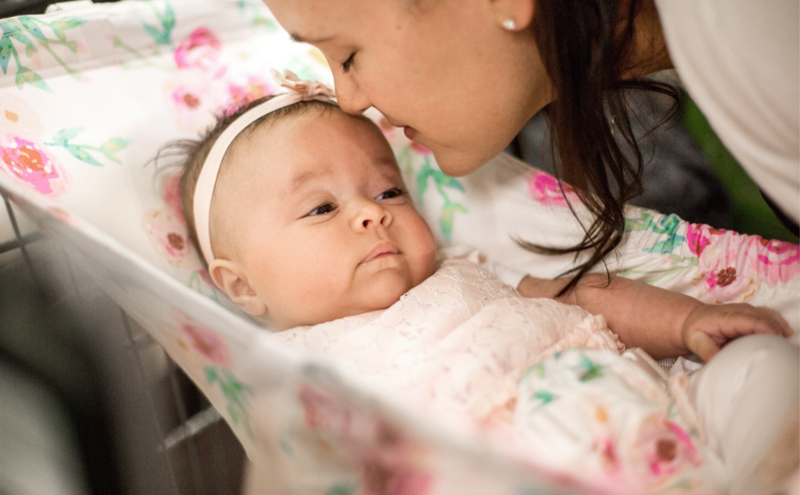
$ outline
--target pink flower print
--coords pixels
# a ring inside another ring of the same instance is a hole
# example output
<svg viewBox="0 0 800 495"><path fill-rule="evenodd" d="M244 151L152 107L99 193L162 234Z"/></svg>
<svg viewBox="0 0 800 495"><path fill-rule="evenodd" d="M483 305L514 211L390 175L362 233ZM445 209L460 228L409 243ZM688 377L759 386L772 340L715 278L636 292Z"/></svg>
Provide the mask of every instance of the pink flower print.
<svg viewBox="0 0 800 495"><path fill-rule="evenodd" d="M184 265L184 261L196 252L188 234L188 229L182 219L177 218L170 210L151 210L146 212L141 222L141 226L158 253L173 265L179 268L191 268ZM193 268L194 263L188 263Z"/></svg>
<svg viewBox="0 0 800 495"><path fill-rule="evenodd" d="M186 314L176 311L174 317L180 328L188 338L192 348L211 361L221 366L226 367L230 365L230 354L227 346L224 341L218 334L197 322Z"/></svg>
<svg viewBox="0 0 800 495"><path fill-rule="evenodd" d="M180 187L180 180L183 172L178 172L168 177L163 183L163 199L170 208L176 219L181 223L185 223L185 219L183 209L181 202Z"/></svg>
<svg viewBox="0 0 800 495"><path fill-rule="evenodd" d="M363 482L363 494L368 495L423 495L430 492L433 484L432 476L408 466L395 466L385 462L366 461L361 464L361 475Z"/></svg>
<svg viewBox="0 0 800 495"><path fill-rule="evenodd" d="M653 439L645 453L645 457L648 461L651 473L656 476L670 476L685 469L697 467L702 464L702 458L694 443L693 438L677 423L662 419L662 433Z"/></svg>
<svg viewBox="0 0 800 495"><path fill-rule="evenodd" d="M226 69L219 62L221 50L221 43L217 37L208 29L204 27L200 27L193 31L184 41L180 43L174 53L174 59L179 69L197 69L209 76L216 77Z"/></svg>
<svg viewBox="0 0 800 495"><path fill-rule="evenodd" d="M760 251L751 261L755 266L757 271L766 272L768 283L776 284L779 283L787 283L795 279L800 273L800 246L784 241L763 239L759 238L758 242L761 246Z"/></svg>
<svg viewBox="0 0 800 495"><path fill-rule="evenodd" d="M345 435L350 431L351 415L348 407L337 397L332 394L305 385L299 390L298 397L303 406L305 424L315 430L320 430L337 435Z"/></svg>
<svg viewBox="0 0 800 495"><path fill-rule="evenodd" d="M196 270L199 275L204 282L209 286L215 288L217 288L216 284L213 281L207 269L205 268L200 268Z"/></svg>
<svg viewBox="0 0 800 495"><path fill-rule="evenodd" d="M212 78L195 69L188 69L174 74L165 85L165 92L168 110L175 116L179 127L190 132L199 133L216 122L214 116L230 104L230 91L228 85L224 80Z"/></svg>
<svg viewBox="0 0 800 495"><path fill-rule="evenodd" d="M757 290L761 283L765 283L770 287L791 282L800 275L800 246L787 242L763 239L758 236L748 236L729 231L714 229L705 225L689 224L686 235L689 250L698 257L698 266L702 274L698 282L715 301L724 302L745 300Z"/></svg>
<svg viewBox="0 0 800 495"><path fill-rule="evenodd" d="M13 135L6 135L4 140L0 140L0 158L4 165L2 169L19 182L43 195L47 195L52 198L57 198L64 194L71 189L71 177L55 158L47 152L41 144L33 141L29 141Z"/></svg>
<svg viewBox="0 0 800 495"><path fill-rule="evenodd" d="M311 429L324 434L359 469L363 493L371 495L424 495L430 492L433 485L433 478L417 465L421 452L398 430L374 412L361 408L330 390L320 389L305 385L299 390L298 397L303 406L305 423Z"/></svg>
<svg viewBox="0 0 800 495"><path fill-rule="evenodd" d="M567 201L573 205L580 202L579 198L571 186L563 182L559 181L554 177L538 170L534 170L528 177L527 181L530 194L534 200L541 204L549 206L568 207Z"/></svg>
<svg viewBox="0 0 800 495"><path fill-rule="evenodd" d="M719 230L704 225L696 224L690 224L687 230L687 241L690 251L695 255L700 256L705 248L711 243L711 236L716 235L724 234L727 230ZM703 227L707 227L704 231Z"/></svg>
<svg viewBox="0 0 800 495"><path fill-rule="evenodd" d="M233 103L224 113L229 114L237 108L244 106L253 101L274 93L277 87L272 81L257 76L247 75L242 82L231 82L229 86L230 98Z"/></svg>
<svg viewBox="0 0 800 495"><path fill-rule="evenodd" d="M695 445L694 440L679 424L666 419L661 415L651 415L640 426L637 442L639 454L634 461L639 463L638 470L645 480L649 479L656 480L671 476L686 470L694 468L702 464L702 456Z"/></svg>
<svg viewBox="0 0 800 495"><path fill-rule="evenodd" d="M38 114L30 106L27 101L12 93L2 93L0 96L0 129L7 131L10 134L35 139L41 136L44 131L44 127Z"/></svg>

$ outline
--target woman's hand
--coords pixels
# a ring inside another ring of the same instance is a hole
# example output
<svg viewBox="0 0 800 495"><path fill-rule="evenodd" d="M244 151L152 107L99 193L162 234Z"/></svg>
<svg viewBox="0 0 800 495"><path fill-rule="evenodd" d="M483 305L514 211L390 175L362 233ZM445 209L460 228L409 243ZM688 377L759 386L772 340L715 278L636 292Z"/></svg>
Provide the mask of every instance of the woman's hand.
<svg viewBox="0 0 800 495"><path fill-rule="evenodd" d="M689 314L684 323L682 331L682 337L686 347L700 357L703 361L707 362L716 355L726 343L740 337L752 334L773 334L788 337L794 333L784 318L774 310L764 307L758 307L743 303L732 303L715 305L703 304L699 305Z"/></svg>
<svg viewBox="0 0 800 495"><path fill-rule="evenodd" d="M594 314L602 314L606 319L609 329L617 334L627 347L640 347L656 359L679 356L691 351L705 361L709 360L728 342L742 336L758 333L790 336L794 333L782 316L774 310L764 307L757 307L744 303L718 304L705 304L695 298L621 277L615 277L609 282L602 274L588 274L568 293L558 298L560 302L577 305ZM518 291L525 297L553 297L570 280L566 278L550 280L526 276L519 284Z"/></svg>

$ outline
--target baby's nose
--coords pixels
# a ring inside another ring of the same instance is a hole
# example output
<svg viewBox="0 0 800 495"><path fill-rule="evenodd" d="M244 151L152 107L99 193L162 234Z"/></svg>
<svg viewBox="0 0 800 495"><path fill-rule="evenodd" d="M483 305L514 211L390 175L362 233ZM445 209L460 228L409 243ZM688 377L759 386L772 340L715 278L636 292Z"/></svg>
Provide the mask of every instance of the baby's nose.
<svg viewBox="0 0 800 495"><path fill-rule="evenodd" d="M372 201L365 201L358 213L354 221L355 223L354 227L358 230L365 230L376 227L381 224L384 227L388 227L392 219L391 214L381 205Z"/></svg>

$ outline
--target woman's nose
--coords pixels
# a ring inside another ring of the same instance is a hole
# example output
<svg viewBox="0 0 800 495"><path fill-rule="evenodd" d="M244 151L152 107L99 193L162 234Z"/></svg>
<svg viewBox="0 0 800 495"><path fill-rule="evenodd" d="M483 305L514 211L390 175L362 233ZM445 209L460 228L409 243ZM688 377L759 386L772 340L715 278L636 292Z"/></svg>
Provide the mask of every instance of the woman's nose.
<svg viewBox="0 0 800 495"><path fill-rule="evenodd" d="M333 75L337 101L341 109L348 113L357 115L362 113L371 106L369 99L367 98L358 82L355 75L349 73L345 74L340 71L333 71L341 73Z"/></svg>
<svg viewBox="0 0 800 495"><path fill-rule="evenodd" d="M392 221L392 217L389 211L379 204L370 200L365 200L359 207L353 221L353 227L357 232L361 232L376 228L379 225L388 228Z"/></svg>

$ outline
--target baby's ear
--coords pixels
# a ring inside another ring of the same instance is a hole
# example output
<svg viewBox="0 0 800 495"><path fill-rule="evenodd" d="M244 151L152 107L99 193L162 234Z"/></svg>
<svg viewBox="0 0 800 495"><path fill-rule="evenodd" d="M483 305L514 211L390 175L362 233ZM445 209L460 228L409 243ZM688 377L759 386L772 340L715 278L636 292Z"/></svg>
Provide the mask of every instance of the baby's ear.
<svg viewBox="0 0 800 495"><path fill-rule="evenodd" d="M262 302L255 290L251 286L245 272L239 264L225 259L215 259L209 266L209 274L216 285L238 306L247 313L254 316L260 316L267 312L267 306Z"/></svg>

